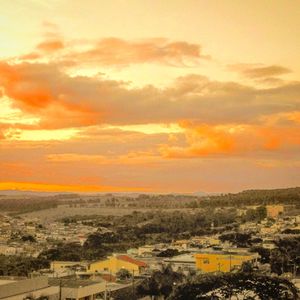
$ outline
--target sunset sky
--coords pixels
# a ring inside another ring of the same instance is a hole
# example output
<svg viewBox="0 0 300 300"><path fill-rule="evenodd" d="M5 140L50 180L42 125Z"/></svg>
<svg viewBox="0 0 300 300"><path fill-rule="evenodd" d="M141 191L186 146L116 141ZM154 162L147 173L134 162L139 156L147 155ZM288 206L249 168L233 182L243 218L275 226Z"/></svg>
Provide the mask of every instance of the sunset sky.
<svg viewBox="0 0 300 300"><path fill-rule="evenodd" d="M13 0L0 3L0 190L16 189L42 191L103 192L185 192L236 192L244 189L300 186L300 1L273 0L44 0Z"/></svg>

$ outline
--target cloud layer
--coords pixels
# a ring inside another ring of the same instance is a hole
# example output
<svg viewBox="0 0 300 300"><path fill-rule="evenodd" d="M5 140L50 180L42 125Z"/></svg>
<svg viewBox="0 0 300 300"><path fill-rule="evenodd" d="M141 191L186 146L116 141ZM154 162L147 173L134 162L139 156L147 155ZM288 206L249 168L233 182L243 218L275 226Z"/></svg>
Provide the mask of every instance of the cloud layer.
<svg viewBox="0 0 300 300"><path fill-rule="evenodd" d="M209 61L208 56L203 54L200 45L182 41L171 41L161 38L130 41L117 38L107 38L93 43L83 42L80 49L75 41L65 41L56 34L51 34L30 53L0 62L0 76L1 100L9 113L6 117L0 114L1 164L3 168L0 178L7 186L13 186L13 181L22 188L27 186L25 178L36 184L33 188L55 189L58 180L64 189L101 191L109 188L113 190L170 190L182 181L178 188L183 188L190 172L195 175L201 167L211 179L205 180L205 176L200 177L204 188L213 186L213 177L209 168L219 169L223 176L230 165L236 168L236 174L243 172L236 162L243 159L247 162L243 169L250 181L257 182L254 173L259 170L265 172L265 180L288 185L296 180L295 173L299 167L300 139L300 82L280 79L292 71L283 66L259 64L237 64L228 66L230 72L236 72L247 80L217 80L190 69L190 64L199 66L202 60ZM172 70L177 65L186 70L169 84L163 87L148 85L138 87L127 81L112 79L103 74L89 75L80 74L82 65L90 65L106 67L125 67L145 64L161 65ZM232 189L234 181L218 185L218 189L224 188ZM186 186L189 191L197 189L197 182L193 181ZM169 175L162 183L161 174L165 172ZM286 177L280 180L280 171L286 172ZM273 82L271 86L262 85L263 81ZM238 187L247 187L246 180ZM276 172L270 172L269 168L276 168ZM77 67L77 74L71 72Z"/></svg>

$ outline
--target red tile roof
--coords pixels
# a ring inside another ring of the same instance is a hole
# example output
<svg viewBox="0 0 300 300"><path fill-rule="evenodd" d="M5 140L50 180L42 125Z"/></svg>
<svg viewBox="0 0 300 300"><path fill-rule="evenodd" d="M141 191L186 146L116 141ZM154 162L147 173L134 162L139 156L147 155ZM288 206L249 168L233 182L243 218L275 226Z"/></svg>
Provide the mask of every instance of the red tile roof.
<svg viewBox="0 0 300 300"><path fill-rule="evenodd" d="M140 267L147 267L147 264L142 261L141 261L134 259L133 258L126 255L118 255L117 258L118 259L134 264Z"/></svg>

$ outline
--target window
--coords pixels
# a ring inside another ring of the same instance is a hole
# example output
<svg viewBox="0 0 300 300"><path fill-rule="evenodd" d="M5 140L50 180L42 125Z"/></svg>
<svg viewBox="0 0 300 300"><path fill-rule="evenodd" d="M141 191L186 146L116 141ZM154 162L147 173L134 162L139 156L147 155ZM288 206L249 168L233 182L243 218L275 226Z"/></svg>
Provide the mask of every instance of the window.
<svg viewBox="0 0 300 300"><path fill-rule="evenodd" d="M209 264L209 259L203 259L203 263L205 264Z"/></svg>

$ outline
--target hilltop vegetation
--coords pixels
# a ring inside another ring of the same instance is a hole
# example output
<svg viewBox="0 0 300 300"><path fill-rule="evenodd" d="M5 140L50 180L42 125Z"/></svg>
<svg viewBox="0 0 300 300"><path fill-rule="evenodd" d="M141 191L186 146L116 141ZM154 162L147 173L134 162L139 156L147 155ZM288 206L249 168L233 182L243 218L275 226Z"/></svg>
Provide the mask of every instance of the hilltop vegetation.
<svg viewBox="0 0 300 300"><path fill-rule="evenodd" d="M256 205L281 204L290 205L300 205L300 186L295 188L280 189L264 190L249 190L234 194L227 194L216 196L210 196L202 200L201 203L204 206L218 207L221 206L236 206L243 205L247 206Z"/></svg>
<svg viewBox="0 0 300 300"><path fill-rule="evenodd" d="M15 213L25 213L53 208L63 205L65 210L73 208L92 208L131 209L163 209L204 208L254 206L273 204L296 205L300 209L300 187L295 188L266 190L249 190L234 194L230 193L229 194L202 196L190 195L160 194L156 195L152 194L129 195L123 194L97 194L93 195L77 194L58 194L42 196L43 195L0 195L0 210Z"/></svg>

